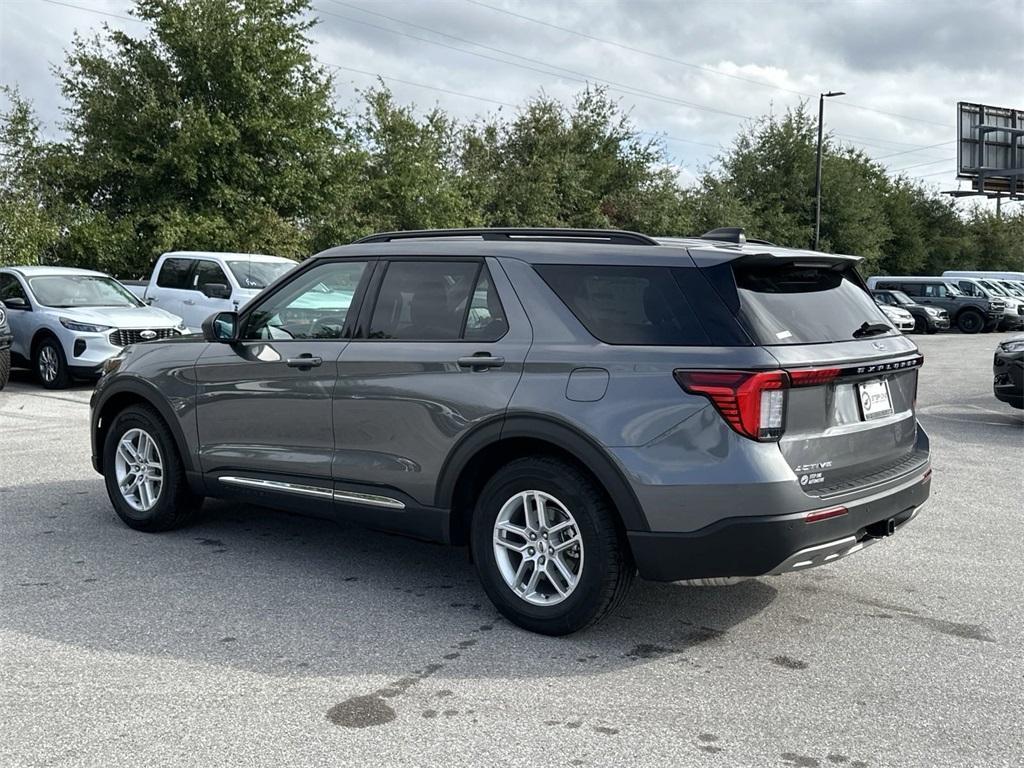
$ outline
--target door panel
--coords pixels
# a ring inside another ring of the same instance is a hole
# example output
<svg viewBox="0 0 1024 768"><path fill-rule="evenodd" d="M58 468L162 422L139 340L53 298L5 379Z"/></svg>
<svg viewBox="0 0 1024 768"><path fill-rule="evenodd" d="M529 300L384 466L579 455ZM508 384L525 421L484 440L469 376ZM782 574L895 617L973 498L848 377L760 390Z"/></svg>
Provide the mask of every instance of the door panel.
<svg viewBox="0 0 1024 768"><path fill-rule="evenodd" d="M301 272L242 316L242 341L232 344L210 344L196 363L198 394L197 417L202 471L222 475L240 472L264 476L283 476L314 479L330 485L334 452L333 397L340 356L348 345L347 313L369 270L367 261L324 262Z"/></svg>
<svg viewBox="0 0 1024 768"><path fill-rule="evenodd" d="M459 440L481 423L503 416L520 378L532 335L530 324L498 262L487 259L488 271L480 275L484 281L490 280L492 294L477 287L469 298L469 308L459 299L447 309L463 313L461 322L470 338L463 340L356 339L342 352L333 412L337 443L333 473L340 488L352 482L397 489L426 507L434 504L437 479L447 457ZM371 324L369 334L408 334L424 328L426 333L439 333L450 326L443 307L432 309L417 303L416 296L442 301L440 288L429 278L420 278L415 285L394 286L395 262L390 263L384 276L373 313L376 328ZM380 326L379 316L393 325Z"/></svg>

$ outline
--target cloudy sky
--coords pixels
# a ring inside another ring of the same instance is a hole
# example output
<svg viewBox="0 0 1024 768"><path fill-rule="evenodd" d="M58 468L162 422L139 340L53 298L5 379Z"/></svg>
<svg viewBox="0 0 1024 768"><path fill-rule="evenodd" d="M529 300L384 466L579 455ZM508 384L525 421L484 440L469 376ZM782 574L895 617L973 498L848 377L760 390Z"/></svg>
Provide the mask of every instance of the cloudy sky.
<svg viewBox="0 0 1024 768"><path fill-rule="evenodd" d="M886 0L784 0L591 0L313 0L315 55L335 73L338 103L351 105L355 92L382 76L400 99L427 108L436 104L465 119L499 110L507 113L538 90L568 101L585 83L604 83L631 113L640 130L662 137L684 180L693 178L749 117L784 110L829 89L848 93L826 103L826 126L842 141L862 148L889 167L944 190L955 189L955 106L962 100L1024 109L1024 47L1024 0ZM140 36L147 26L130 18L131 0L0 0L0 81L17 85L51 127L59 122L61 101L52 73L76 31L85 34L106 24Z"/></svg>

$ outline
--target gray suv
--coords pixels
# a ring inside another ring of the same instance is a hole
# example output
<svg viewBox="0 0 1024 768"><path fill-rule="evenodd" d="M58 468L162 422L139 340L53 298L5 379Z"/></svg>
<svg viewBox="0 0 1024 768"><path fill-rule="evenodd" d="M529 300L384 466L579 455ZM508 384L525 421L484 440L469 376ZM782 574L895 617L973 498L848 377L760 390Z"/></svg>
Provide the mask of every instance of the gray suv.
<svg viewBox="0 0 1024 768"><path fill-rule="evenodd" d="M635 573L652 580L709 583L797 571L832 562L895 532L916 515L930 489L929 443L915 416L918 370L923 360L914 343L897 332L873 302L855 268L858 259L747 242L739 229L716 230L698 239L662 239L608 230L489 229L386 233L320 253L274 283L238 313L222 312L205 321L202 335L135 344L109 363L92 399L92 456L118 515L132 528L159 532L185 523L208 495L349 520L425 539L468 546L485 591L505 617L530 630L555 635L573 632L602 618L624 597Z"/></svg>

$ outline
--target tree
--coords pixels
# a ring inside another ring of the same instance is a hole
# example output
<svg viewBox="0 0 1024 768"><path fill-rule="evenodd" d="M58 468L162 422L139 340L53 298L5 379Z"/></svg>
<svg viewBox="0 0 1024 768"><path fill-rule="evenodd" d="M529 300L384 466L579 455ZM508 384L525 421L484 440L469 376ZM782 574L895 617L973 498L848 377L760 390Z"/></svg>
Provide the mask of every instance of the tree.
<svg viewBox="0 0 1024 768"><path fill-rule="evenodd" d="M60 149L67 156L65 198L68 206L87 208L93 215L71 223L72 229L60 245L65 262L106 266L104 253L116 253L119 273L144 273L157 253L174 248L265 251L294 256L306 255L308 246L303 220L321 204L321 192L336 142L337 120L331 104L331 80L311 57L306 32L311 26L308 0L138 0L133 13L152 25L141 39L110 29L90 40L76 39L59 79L68 105L66 129L71 137Z"/></svg>
<svg viewBox="0 0 1024 768"><path fill-rule="evenodd" d="M43 169L47 150L39 135L39 124L28 104L15 89L1 88L0 92L9 102L9 108L0 115L0 264L25 264L44 263L49 260L50 249L58 234L59 228L46 205L45 175Z"/></svg>

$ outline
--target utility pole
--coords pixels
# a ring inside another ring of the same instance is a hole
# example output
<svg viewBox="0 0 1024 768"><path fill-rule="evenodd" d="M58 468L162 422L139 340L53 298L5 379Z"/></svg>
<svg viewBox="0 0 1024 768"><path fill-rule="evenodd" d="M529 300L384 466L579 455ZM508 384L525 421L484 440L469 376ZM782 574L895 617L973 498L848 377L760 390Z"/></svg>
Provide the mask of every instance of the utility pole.
<svg viewBox="0 0 1024 768"><path fill-rule="evenodd" d="M821 184L823 140L823 121L824 99L845 95L845 92L831 92L819 93L818 133L816 167L815 186L815 222L813 248L818 251L820 236L821 204Z"/></svg>

